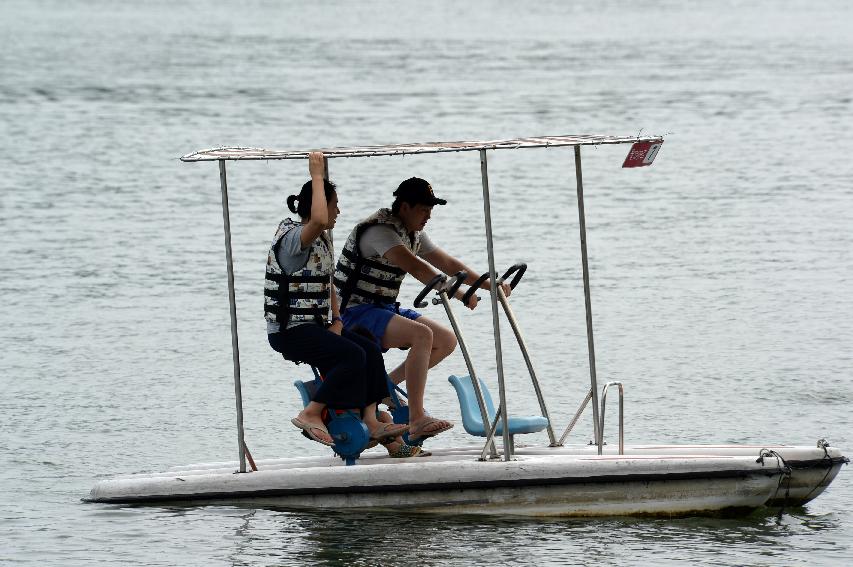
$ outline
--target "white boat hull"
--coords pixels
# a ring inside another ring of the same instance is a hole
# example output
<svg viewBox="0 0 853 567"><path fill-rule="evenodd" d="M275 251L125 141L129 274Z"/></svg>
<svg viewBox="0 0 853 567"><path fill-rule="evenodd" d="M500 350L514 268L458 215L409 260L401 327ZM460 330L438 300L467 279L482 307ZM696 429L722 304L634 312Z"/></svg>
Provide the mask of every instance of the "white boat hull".
<svg viewBox="0 0 853 567"><path fill-rule="evenodd" d="M362 458L357 466L344 467L337 458L284 459L259 462L260 471L234 475L234 467L216 463L151 475L140 475L98 482L87 501L114 503L174 503L256 505L292 508L381 509L424 512L548 516L587 516L644 514L677 515L746 511L762 506L776 491L784 472L773 459L758 463L755 456L642 455L612 456L552 454L540 455L518 455L518 460L481 462L475 458L478 447L443 450L431 457L395 461L378 455Z"/></svg>
<svg viewBox="0 0 853 567"><path fill-rule="evenodd" d="M636 445L625 447L625 455L708 455L753 456L758 457L762 450L770 450L777 454L790 472L781 482L777 491L765 504L769 506L801 506L820 495L831 483L841 468L848 460L838 448L817 446L812 447L780 445ZM596 446L568 446L555 448L532 447L519 449L522 454L535 454L543 452L552 452L577 454L584 451L588 454L596 454ZM616 448L612 446L607 446L604 454L615 454Z"/></svg>

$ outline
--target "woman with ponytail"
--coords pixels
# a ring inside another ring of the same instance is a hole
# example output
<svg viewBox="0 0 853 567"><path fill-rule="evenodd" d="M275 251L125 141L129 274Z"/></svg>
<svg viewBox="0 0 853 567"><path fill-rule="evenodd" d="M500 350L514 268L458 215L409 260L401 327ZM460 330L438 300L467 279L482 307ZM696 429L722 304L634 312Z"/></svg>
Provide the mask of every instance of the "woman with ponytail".
<svg viewBox="0 0 853 567"><path fill-rule="evenodd" d="M334 269L334 255L331 242L325 231L334 227L339 211L335 184L324 179L325 157L321 152L312 152L309 156L310 181L304 184L299 194L287 197L287 206L300 220L284 219L279 225L268 254L265 284L265 315L270 346L288 360L307 363L317 368L325 378L311 401L291 422L310 438L326 445L334 444L322 420L323 408L362 410L362 418L370 433L371 439L382 440L397 437L407 430L409 426L380 422L376 415L376 404L388 395L385 367L381 351L375 343L359 335L343 329L336 296L331 281Z"/></svg>

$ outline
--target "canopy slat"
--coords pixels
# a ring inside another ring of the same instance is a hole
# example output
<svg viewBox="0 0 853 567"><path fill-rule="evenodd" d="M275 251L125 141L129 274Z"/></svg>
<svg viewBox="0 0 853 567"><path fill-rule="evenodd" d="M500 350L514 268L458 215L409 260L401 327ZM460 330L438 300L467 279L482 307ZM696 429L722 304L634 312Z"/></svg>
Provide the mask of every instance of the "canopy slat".
<svg viewBox="0 0 853 567"><path fill-rule="evenodd" d="M307 150L278 150L243 147L223 147L197 151L183 156L179 159L186 162L229 160L263 160L306 159L311 151L321 151L329 158L348 158L470 151L508 149L615 144L622 144L640 142L661 142L662 136L625 136L587 135L563 135L561 136L540 136L499 140L473 141L437 142L366 146L322 148Z"/></svg>

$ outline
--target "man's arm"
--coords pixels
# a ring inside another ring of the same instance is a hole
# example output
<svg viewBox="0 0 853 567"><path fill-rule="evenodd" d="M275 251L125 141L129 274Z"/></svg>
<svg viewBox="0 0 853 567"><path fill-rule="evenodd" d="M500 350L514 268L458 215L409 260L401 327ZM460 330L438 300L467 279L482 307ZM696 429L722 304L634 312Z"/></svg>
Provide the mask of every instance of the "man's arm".
<svg viewBox="0 0 853 567"><path fill-rule="evenodd" d="M434 250L424 255L425 260L445 273L451 275L463 270L467 272L468 275L464 283L470 285L480 276L458 259L448 254L439 248L435 248Z"/></svg>
<svg viewBox="0 0 853 567"><path fill-rule="evenodd" d="M410 274L420 281L425 284L438 274L435 271L429 264L418 258L407 248L402 244L388 249L383 256L399 268Z"/></svg>
<svg viewBox="0 0 853 567"><path fill-rule="evenodd" d="M458 259L448 254L438 247L436 249L424 255L424 259L444 272L451 275L463 270L467 272L468 275L464 283L468 285L473 284L480 276L480 274L471 269ZM511 293L511 289L508 283L504 282L501 287L508 298ZM486 280L479 286L483 289L491 289L490 282ZM460 289L457 292L457 298L461 298L463 294Z"/></svg>

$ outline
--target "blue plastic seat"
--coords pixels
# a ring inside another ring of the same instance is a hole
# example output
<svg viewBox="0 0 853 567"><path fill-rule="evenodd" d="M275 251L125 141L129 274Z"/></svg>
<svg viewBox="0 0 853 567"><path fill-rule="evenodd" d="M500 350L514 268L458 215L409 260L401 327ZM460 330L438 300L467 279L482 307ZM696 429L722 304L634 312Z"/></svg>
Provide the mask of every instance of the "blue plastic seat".
<svg viewBox="0 0 853 567"><path fill-rule="evenodd" d="M471 435L483 437L487 437L487 428L491 423L484 427L477 399L470 376L459 377L451 374L449 381L455 388L460 404L464 429ZM533 433L544 430L548 425L548 419L542 416L508 417L508 429L510 435ZM490 393L484 382L479 378L480 389L482 393L490 422L494 419L496 412ZM501 436L503 432L502 423L498 422L496 435Z"/></svg>
<svg viewBox="0 0 853 567"><path fill-rule="evenodd" d="M313 396L316 392L317 387L315 381L305 382L297 379L294 384L300 395L303 403L303 407L306 407L310 402Z"/></svg>

